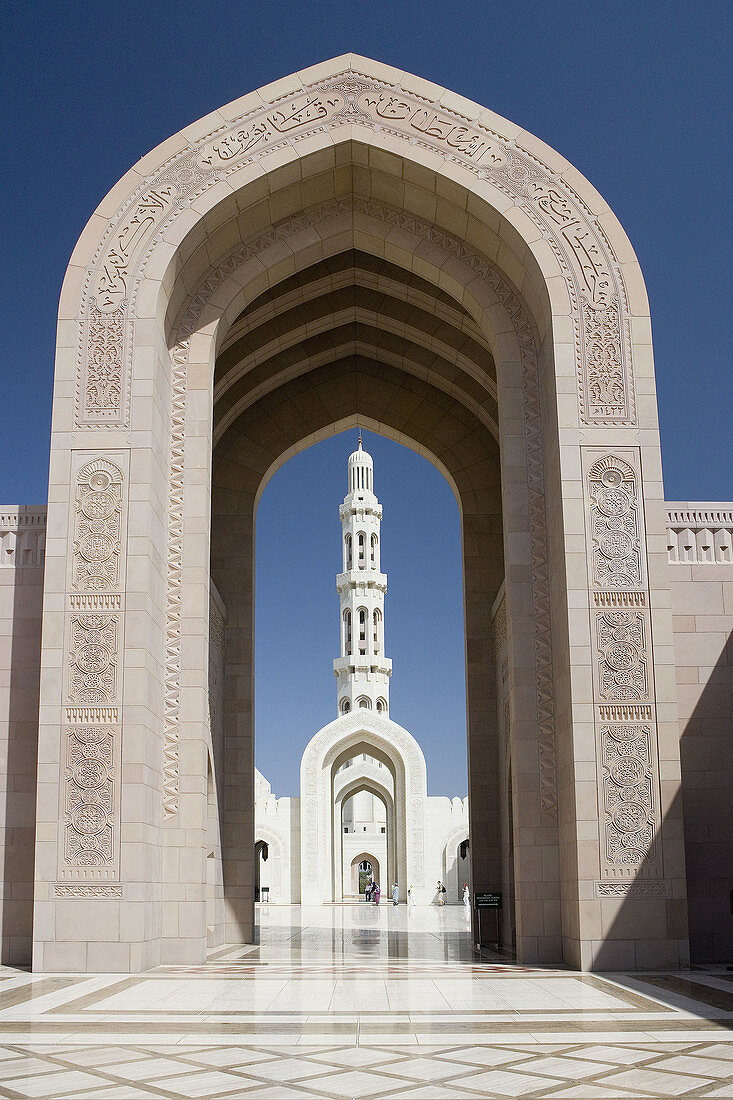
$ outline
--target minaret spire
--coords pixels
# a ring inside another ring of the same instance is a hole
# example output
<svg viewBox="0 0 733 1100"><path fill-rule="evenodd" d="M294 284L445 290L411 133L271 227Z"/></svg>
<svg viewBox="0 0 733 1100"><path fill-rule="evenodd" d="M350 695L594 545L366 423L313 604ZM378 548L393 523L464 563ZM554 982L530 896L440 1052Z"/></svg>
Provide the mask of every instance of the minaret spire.
<svg viewBox="0 0 733 1100"><path fill-rule="evenodd" d="M340 599L341 655L334 663L334 673L337 679L338 713L344 714L357 709L365 709L387 714L389 709L389 679L392 670L391 661L384 656L384 598L388 579L380 570L380 532L382 508L373 490L373 459L363 448L361 430L357 449L348 458L348 492L339 510L342 525L343 571L337 577L337 588Z"/></svg>

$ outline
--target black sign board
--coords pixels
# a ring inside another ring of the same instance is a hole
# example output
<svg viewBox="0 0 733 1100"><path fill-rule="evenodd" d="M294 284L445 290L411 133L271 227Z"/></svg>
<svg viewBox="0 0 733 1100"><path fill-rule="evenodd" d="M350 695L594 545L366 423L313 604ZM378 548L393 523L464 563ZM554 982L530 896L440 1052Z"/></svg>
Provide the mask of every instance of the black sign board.
<svg viewBox="0 0 733 1100"><path fill-rule="evenodd" d="M480 893L475 895L474 899L476 908L481 909L498 909L502 908L502 893Z"/></svg>

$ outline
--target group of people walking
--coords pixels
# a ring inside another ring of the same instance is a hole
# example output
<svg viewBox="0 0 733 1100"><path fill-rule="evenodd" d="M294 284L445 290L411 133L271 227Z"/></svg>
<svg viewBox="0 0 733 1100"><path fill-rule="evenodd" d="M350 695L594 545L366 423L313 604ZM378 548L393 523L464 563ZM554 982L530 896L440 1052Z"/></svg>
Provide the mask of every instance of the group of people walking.
<svg viewBox="0 0 733 1100"><path fill-rule="evenodd" d="M370 880L365 887L365 900L378 906L381 898L381 888L377 882ZM399 905L399 887L397 883L393 883L391 894L393 906Z"/></svg>
<svg viewBox="0 0 733 1100"><path fill-rule="evenodd" d="M364 894L366 901L379 906L381 896L381 888L377 882L371 880L366 883ZM439 880L436 888L438 905L444 906L446 902L446 888ZM470 912L470 894L468 884L464 883L462 895L462 900L466 909ZM393 906L397 906L399 902L399 885L394 882L391 892ZM413 907L415 903L414 889L410 886L407 896L408 906Z"/></svg>

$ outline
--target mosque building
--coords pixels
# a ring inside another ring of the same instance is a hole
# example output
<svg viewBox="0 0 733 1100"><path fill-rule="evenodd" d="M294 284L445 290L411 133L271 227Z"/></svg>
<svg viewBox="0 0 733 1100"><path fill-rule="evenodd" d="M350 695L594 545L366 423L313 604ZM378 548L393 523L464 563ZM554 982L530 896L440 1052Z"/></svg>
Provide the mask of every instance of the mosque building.
<svg viewBox="0 0 733 1100"><path fill-rule="evenodd" d="M547 143L487 108L421 78L350 52L271 83L178 131L127 171L91 215L70 260L59 303L47 503L0 506L0 961L48 973L142 972L162 964L199 965L212 947L254 943L265 886L271 903L321 906L355 896L369 874L428 907L442 878L452 901L467 878L474 898L502 893L501 945L521 965L640 971L728 961L733 951L733 761L732 752L733 503L665 499L649 304L640 264L620 223L591 182ZM254 768L255 526L259 500L274 472L299 451L359 425L425 455L451 486L460 513L466 683L467 800L428 797L425 758L415 737L391 718L380 529L371 458L360 448L350 457L342 526L336 714L304 748L298 797L277 798ZM472 942L483 935L474 908Z"/></svg>
<svg viewBox="0 0 733 1100"><path fill-rule="evenodd" d="M360 434L358 448L348 458L348 490L339 511L342 528L343 571L335 579L339 596L340 654L332 666L337 683L337 718L315 734L305 749L301 765L301 796L276 798L264 776L255 772L256 896L271 903L324 903L363 898L367 881L378 882L384 893L398 883L401 901L406 903L408 888L420 905L439 901L438 881L446 887L445 902L459 903L469 875L468 798L428 796L425 758L415 737L390 719L389 686L393 663L385 654L385 595L388 583L380 563L382 507L374 491L374 460L363 448Z"/></svg>

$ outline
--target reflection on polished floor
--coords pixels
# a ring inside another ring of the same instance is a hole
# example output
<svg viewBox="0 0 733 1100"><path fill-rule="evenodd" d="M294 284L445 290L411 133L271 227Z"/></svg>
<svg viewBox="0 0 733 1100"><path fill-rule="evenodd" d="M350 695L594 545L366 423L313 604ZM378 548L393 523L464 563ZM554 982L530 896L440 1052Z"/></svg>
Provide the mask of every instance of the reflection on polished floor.
<svg viewBox="0 0 733 1100"><path fill-rule="evenodd" d="M110 1100L249 1097L255 1100L393 1098L726 1096L733 1098L733 973L722 967L678 973L583 975L560 969L522 967L473 955L463 908L371 907L361 904L317 908L259 906L260 944L216 950L205 966L165 966L138 976L33 975L11 968L0 969L0 1097L79 1098Z"/></svg>
<svg viewBox="0 0 733 1100"><path fill-rule="evenodd" d="M316 960L412 959L472 962L477 957L472 947L468 911L462 906L393 907L392 902L383 899L378 906L364 902L308 908L297 906L271 906L266 904L259 907L260 944L257 950L249 953L247 957L267 961L289 959Z"/></svg>

